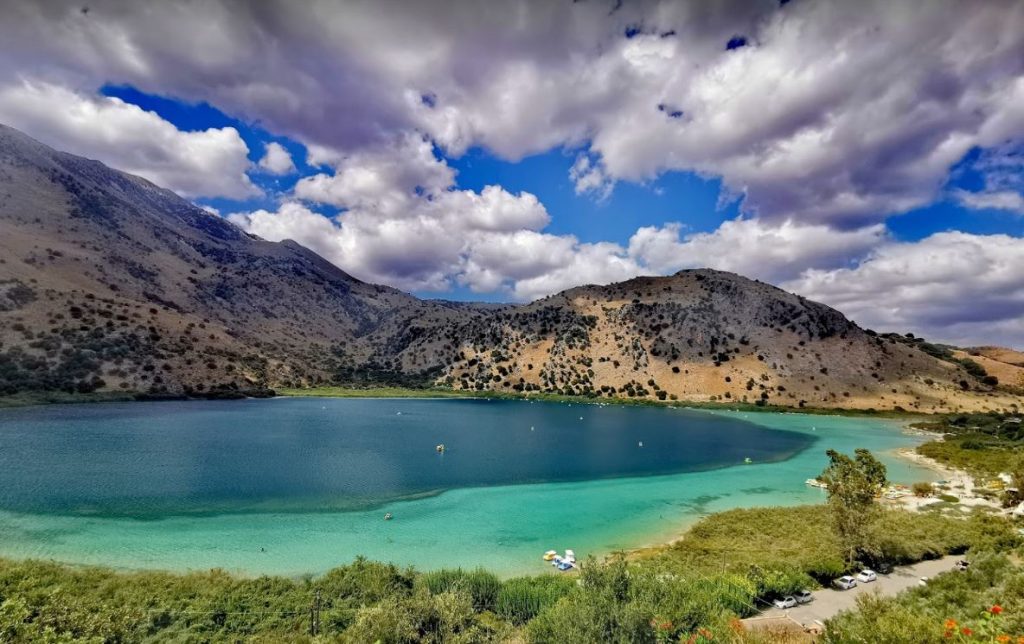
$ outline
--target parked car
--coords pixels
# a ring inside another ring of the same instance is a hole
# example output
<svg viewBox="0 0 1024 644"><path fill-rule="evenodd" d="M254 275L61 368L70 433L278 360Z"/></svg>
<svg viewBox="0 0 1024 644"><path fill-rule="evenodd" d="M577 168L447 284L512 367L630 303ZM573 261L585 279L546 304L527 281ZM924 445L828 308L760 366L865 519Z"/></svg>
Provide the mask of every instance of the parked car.
<svg viewBox="0 0 1024 644"><path fill-rule="evenodd" d="M964 571L969 568L970 564L967 560L958 560L955 565L956 570L960 571Z"/></svg>
<svg viewBox="0 0 1024 644"><path fill-rule="evenodd" d="M795 607L798 603L796 598L792 596L787 596L780 599L775 600L773 603L776 608L783 609L789 609Z"/></svg>
<svg viewBox="0 0 1024 644"><path fill-rule="evenodd" d="M814 598L811 592L807 590L802 590L797 593L794 596L799 604L806 604L811 602Z"/></svg>
<svg viewBox="0 0 1024 644"><path fill-rule="evenodd" d="M879 562L874 569L878 574L886 575L892 573L894 569L893 565L887 562Z"/></svg>
<svg viewBox="0 0 1024 644"><path fill-rule="evenodd" d="M836 580L835 585L841 590L846 590L851 589L857 586L857 580L851 576L843 576Z"/></svg>
<svg viewBox="0 0 1024 644"><path fill-rule="evenodd" d="M876 581L878 575L872 570L868 569L864 569L858 574L856 578L858 582L863 583L867 583Z"/></svg>

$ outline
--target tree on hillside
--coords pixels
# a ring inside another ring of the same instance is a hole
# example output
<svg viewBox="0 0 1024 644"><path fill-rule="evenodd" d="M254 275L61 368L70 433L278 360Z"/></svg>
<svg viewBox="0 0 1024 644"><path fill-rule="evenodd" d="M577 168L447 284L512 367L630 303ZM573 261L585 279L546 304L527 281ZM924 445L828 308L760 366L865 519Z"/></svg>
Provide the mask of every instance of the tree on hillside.
<svg viewBox="0 0 1024 644"><path fill-rule="evenodd" d="M846 563L852 566L860 554L872 551L872 526L877 518L879 509L875 499L886 483L886 468L867 449L856 449L853 458L833 450L826 451L830 463L818 478L828 484L828 503L833 521L833 527L843 547Z"/></svg>

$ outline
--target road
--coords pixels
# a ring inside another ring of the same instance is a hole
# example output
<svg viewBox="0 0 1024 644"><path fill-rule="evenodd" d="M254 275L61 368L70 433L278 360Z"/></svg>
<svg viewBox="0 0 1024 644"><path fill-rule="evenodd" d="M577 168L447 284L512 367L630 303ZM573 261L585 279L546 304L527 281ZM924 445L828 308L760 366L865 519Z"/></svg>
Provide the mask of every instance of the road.
<svg viewBox="0 0 1024 644"><path fill-rule="evenodd" d="M773 608L764 611L759 617L781 617L786 615L807 626L824 621L841 611L855 607L856 598L861 594L875 592L888 596L894 595L903 590L919 585L921 576L931 578L940 573L953 570L955 563L963 556L947 556L941 559L926 561L908 566L899 567L887 575L879 574L876 581L860 585L850 590L823 589L813 592L814 601L788 610Z"/></svg>

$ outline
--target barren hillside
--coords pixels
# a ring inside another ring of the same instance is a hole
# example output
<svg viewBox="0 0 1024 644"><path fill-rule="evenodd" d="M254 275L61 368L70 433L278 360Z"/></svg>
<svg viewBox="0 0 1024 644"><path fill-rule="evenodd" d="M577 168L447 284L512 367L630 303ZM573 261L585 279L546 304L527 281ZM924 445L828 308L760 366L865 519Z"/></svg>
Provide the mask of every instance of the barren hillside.
<svg viewBox="0 0 1024 644"><path fill-rule="evenodd" d="M391 288L362 283L294 242L270 243L251 236L231 224L150 183L91 161L52 150L14 130L0 125L0 395L31 391L120 391L148 394L229 394L269 387L346 383L431 384L476 391L539 392L688 401L741 401L793 406L922 410L1005 409L1022 403L997 369L1019 369L1004 354L980 353L972 360L908 336L881 335L862 329L831 308L741 276L707 270L684 271L669 277L638 278L617 285L580 287L522 306L471 305L418 299Z"/></svg>

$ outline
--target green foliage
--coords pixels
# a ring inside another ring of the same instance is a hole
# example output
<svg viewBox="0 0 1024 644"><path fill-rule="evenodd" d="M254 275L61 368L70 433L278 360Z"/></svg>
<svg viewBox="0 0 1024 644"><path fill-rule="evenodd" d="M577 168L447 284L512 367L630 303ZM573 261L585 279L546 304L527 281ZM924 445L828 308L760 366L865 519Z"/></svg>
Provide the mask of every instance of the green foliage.
<svg viewBox="0 0 1024 644"><path fill-rule="evenodd" d="M953 361L962 365L967 373L975 378L982 379L987 376L987 371L977 362L969 358L966 358Z"/></svg>
<svg viewBox="0 0 1024 644"><path fill-rule="evenodd" d="M852 565L859 555L872 550L871 538L872 528L878 516L878 506L874 499L886 482L886 468L866 449L856 449L854 459L833 450L826 451L831 463L818 478L828 484L828 505L831 515L833 528L843 546L845 559L848 565Z"/></svg>
<svg viewBox="0 0 1024 644"><path fill-rule="evenodd" d="M148 641L309 641L309 609L318 592L321 599L321 640L348 642L477 642L527 638L535 642L635 642L686 641L703 629L721 642L729 634L729 618L753 613L762 601L828 580L847 571L841 544L831 530L827 506L734 510L703 519L678 543L649 558L603 564L588 558L578 575L523 576L502 583L488 571L445 570L422 573L360 558L315 579L296 580L277 577L239 578L220 571L179 575L159 572L118 573L104 568L63 566L55 563L0 561L0 641L66 641L125 642ZM974 548L1009 551L1019 546L1019 538L1006 520L982 514L963 519L880 510L870 559L904 563ZM888 612L874 620L884 625Z"/></svg>
<svg viewBox="0 0 1024 644"><path fill-rule="evenodd" d="M843 612L827 622L825 642L938 642L950 640L944 633L966 627L978 633L988 630L987 638L977 641L995 641L995 635L1024 633L1024 571L1000 554L983 554L972 558L969 570L949 572L931 579L926 586L913 588L892 599L877 598L866 593L859 597L856 610ZM999 618L993 621L990 608L998 604L1001 610Z"/></svg>
<svg viewBox="0 0 1024 644"><path fill-rule="evenodd" d="M552 575L544 575L535 577L519 577L508 580L503 583L495 604L495 613L515 624L524 624L567 594L575 587L575 580L569 577Z"/></svg>
<svg viewBox="0 0 1024 644"><path fill-rule="evenodd" d="M445 569L427 572L420 575L419 580L432 594L440 594L446 592L464 591L472 597L473 607L478 611L493 610L503 583L492 573L479 568L472 571L465 571L461 569Z"/></svg>
<svg viewBox="0 0 1024 644"><path fill-rule="evenodd" d="M486 641L489 630L476 621L471 597L465 591L446 591L435 595L423 588L408 597L391 596L379 603L360 609L354 624L343 633L342 641L357 644L376 642L383 644L401 644L417 642L430 643L453 643Z"/></svg>
<svg viewBox="0 0 1024 644"><path fill-rule="evenodd" d="M714 576L724 573L741 573L755 583L760 597L767 599L792 592L800 585L825 584L856 567L845 562L843 545L832 529L829 507L820 505L780 508L739 509L715 514L702 520L677 542L649 559L640 561L638 565L669 574ZM1019 539L1008 522L981 514L964 519L880 509L867 537L874 547L864 552L862 564L874 565L878 563L903 564L952 553L961 553L973 546L1013 548Z"/></svg>
<svg viewBox="0 0 1024 644"><path fill-rule="evenodd" d="M911 489L914 495L920 497L930 497L934 492L934 487L932 483L927 481L923 482L916 482L912 484Z"/></svg>

